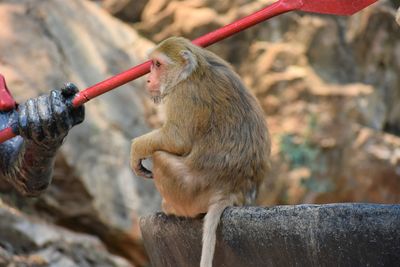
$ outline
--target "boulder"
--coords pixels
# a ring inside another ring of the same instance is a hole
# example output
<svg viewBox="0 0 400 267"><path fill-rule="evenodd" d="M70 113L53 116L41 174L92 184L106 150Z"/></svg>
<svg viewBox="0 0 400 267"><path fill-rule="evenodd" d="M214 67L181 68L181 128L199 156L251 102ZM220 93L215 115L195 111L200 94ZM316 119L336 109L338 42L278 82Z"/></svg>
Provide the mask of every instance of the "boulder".
<svg viewBox="0 0 400 267"><path fill-rule="evenodd" d="M104 1L99 1L102 6L109 12L119 18L125 21L130 22L137 22L141 20L141 16L144 9L149 0L102 0Z"/></svg>
<svg viewBox="0 0 400 267"><path fill-rule="evenodd" d="M71 267L75 266L96 267L100 266L105 267L126 267L133 266L125 260L109 253L98 238L84 234L78 234L47 223L37 218L30 217L22 214L19 211L7 206L0 202L0 266L43 266L54 267L58 266Z"/></svg>
<svg viewBox="0 0 400 267"><path fill-rule="evenodd" d="M134 176L129 166L130 140L150 130L145 120L144 104L147 97L142 90L143 80L138 80L92 100L86 104L86 118L84 123L74 128L67 138L58 155L52 185L39 199L24 199L7 192L1 195L4 200L17 205L22 209L35 210L51 221L78 231L88 232L98 236L115 251L129 258L132 262L144 265L147 261L140 240L138 217L156 211L160 204L160 199L151 181ZM142 38L132 29L111 16L93 2L80 0L62 1L6 0L0 2L0 72L6 77L10 90L19 102L60 87L67 82L72 81L81 89L88 87L126 69L143 62L148 49L152 47L152 43Z"/></svg>
<svg viewBox="0 0 400 267"><path fill-rule="evenodd" d="M258 207L227 208L224 212L217 233L217 240L213 266L228 266L232 267L253 266L396 266L400 260L400 205L358 204L331 204L329 205L307 205L279 206L266 208ZM154 215L143 217L140 222L144 243L153 267L196 267L200 261L202 224L201 219L185 219L159 213Z"/></svg>

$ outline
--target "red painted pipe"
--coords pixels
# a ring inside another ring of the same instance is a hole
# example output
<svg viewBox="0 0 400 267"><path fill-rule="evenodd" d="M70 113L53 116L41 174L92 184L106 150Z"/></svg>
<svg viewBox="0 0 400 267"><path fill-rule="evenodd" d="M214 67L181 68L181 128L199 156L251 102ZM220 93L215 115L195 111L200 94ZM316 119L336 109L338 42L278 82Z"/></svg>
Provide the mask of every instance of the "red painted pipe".
<svg viewBox="0 0 400 267"><path fill-rule="evenodd" d="M378 0L280 0L255 13L245 17L239 20L207 34L194 40L193 43L202 47L205 47L231 36L236 33L244 30L261 22L278 15L294 10L302 10L307 12L311 12L340 15L351 15ZM73 100L73 106L77 107L87 102L91 99L142 76L149 72L151 63L148 61L94 85L78 93ZM0 143L1 143L17 135L10 127L0 131Z"/></svg>

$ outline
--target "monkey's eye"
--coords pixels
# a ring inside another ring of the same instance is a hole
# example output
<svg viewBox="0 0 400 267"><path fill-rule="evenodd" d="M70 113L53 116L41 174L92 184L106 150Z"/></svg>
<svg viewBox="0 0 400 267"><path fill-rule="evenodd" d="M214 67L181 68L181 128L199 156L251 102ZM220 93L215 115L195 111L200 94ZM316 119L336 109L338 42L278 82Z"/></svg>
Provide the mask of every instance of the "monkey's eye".
<svg viewBox="0 0 400 267"><path fill-rule="evenodd" d="M161 66L161 64L158 60L154 62L154 64L157 68Z"/></svg>

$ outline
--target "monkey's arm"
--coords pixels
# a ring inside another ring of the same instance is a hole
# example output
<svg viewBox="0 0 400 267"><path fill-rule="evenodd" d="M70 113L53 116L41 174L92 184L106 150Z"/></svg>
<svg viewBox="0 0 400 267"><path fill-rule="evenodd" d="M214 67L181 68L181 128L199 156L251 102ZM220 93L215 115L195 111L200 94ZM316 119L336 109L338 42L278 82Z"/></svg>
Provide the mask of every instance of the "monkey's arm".
<svg viewBox="0 0 400 267"><path fill-rule="evenodd" d="M142 176L148 178L152 178L152 173L142 166L142 160L151 157L154 152L159 151L165 151L175 155L182 155L188 152L189 146L179 134L170 127L165 127L155 130L149 133L139 137L132 140L131 151L131 166L132 168L138 176Z"/></svg>

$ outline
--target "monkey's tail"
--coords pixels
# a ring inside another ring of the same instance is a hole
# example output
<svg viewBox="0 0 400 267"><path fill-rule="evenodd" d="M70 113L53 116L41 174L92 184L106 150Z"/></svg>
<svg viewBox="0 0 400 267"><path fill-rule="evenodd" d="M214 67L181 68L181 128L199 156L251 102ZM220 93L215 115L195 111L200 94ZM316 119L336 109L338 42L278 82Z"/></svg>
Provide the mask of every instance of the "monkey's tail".
<svg viewBox="0 0 400 267"><path fill-rule="evenodd" d="M228 200L222 200L210 205L209 209L204 219L203 230L203 239L201 259L200 263L200 267L212 267L213 260L215 247L216 243L216 231L222 214L226 207L231 206L232 202Z"/></svg>

